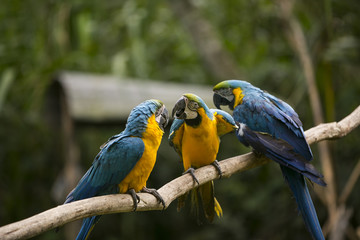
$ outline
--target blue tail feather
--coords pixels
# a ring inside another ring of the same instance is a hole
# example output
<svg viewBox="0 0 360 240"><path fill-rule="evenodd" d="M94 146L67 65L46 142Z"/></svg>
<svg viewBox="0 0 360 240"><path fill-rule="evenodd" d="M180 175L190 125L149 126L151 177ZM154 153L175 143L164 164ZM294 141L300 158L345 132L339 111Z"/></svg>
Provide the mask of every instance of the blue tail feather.
<svg viewBox="0 0 360 240"><path fill-rule="evenodd" d="M77 236L76 240L86 240L90 234L92 230L95 225L99 220L101 216L92 216L94 217L90 217L83 220L82 226Z"/></svg>
<svg viewBox="0 0 360 240"><path fill-rule="evenodd" d="M325 239L323 235L321 227L309 192L306 183L304 176L289 168L280 165L284 176L290 187L295 197L298 207L299 211L300 211L306 226L308 230L311 234L314 240L323 240Z"/></svg>

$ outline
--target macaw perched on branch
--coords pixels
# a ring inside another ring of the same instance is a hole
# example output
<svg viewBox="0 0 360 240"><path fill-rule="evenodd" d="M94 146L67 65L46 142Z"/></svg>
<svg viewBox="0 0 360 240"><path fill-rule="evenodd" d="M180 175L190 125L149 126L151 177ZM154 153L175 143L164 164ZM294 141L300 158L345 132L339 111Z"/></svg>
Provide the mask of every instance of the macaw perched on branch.
<svg viewBox="0 0 360 240"><path fill-rule="evenodd" d="M146 182L155 164L157 153L164 131L169 119L168 112L162 102L158 100L147 100L134 108L131 112L128 118L125 130L119 134L112 137L102 146L100 151L95 158L92 165L79 182L75 189L72 190L66 199L65 204L82 199L103 195L119 193L129 193L132 197L134 204L134 212L140 199L136 192L145 192L153 195L165 206L164 200L155 189L146 188ZM99 220L100 216L95 216L84 219L81 229L76 239L87 239L96 222Z"/></svg>
<svg viewBox="0 0 360 240"><path fill-rule="evenodd" d="M220 136L230 132L234 131L237 127L231 115L221 110L209 109L200 97L193 94L184 94L177 102L174 107L172 114L175 118L170 130L169 141L171 145L181 157L185 171L184 173L190 173L196 183L200 184L194 174L194 168L198 168L206 165L213 164L221 176L222 172L216 158L219 148L220 140ZM206 218L211 222L216 214L218 217L222 216L222 210L220 205L214 196L214 187L213 180L200 186L192 192L192 204L195 206L198 214L199 209L198 194L200 194L202 205ZM186 196L179 198L179 208L183 207Z"/></svg>
<svg viewBox="0 0 360 240"><path fill-rule="evenodd" d="M227 105L233 112L234 119L238 124L237 137L244 145L252 147L257 152L262 154L280 164L282 172L294 195L306 226L314 239L319 240L324 238L308 188L304 177L322 186L326 185L321 174L309 162L314 158L309 146L305 139L302 124L297 114L288 104L277 98L267 93L245 81L235 80L228 80L217 84L214 88L214 103L218 109L222 105Z"/></svg>

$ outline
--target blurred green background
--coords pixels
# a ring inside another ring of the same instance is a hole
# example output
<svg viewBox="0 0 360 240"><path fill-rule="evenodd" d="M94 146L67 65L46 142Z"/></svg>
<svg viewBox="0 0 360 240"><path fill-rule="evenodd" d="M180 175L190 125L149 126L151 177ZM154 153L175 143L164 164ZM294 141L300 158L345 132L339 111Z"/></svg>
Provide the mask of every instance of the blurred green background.
<svg viewBox="0 0 360 240"><path fill-rule="evenodd" d="M282 19L278 3L269 0L235 1L195 0L191 1L131 0L84 0L64 1L2 0L0 14L0 226L23 219L58 205L51 193L54 184L64 165L63 158L59 157L59 135L49 125L44 115L47 93L55 74L62 70L68 70L170 82L203 84L211 86L220 81L233 78L245 79L290 103L299 114L306 130L314 125L304 74L299 59L288 40L286 24ZM188 207L178 214L175 201L166 211L118 214L104 216L92 233L91 239L311 239L297 213L295 201L286 185L276 164L272 163L216 182L216 195L224 210L224 217L211 224L198 224ZM299 21L306 38L312 58L326 122L341 120L360 104L360 5L358 0L327 0L315 1L294 1L293 17ZM124 128L124 122L107 126L75 124L75 136L80 150L82 173L89 167L101 144ZM360 133L358 129L345 138L329 142L334 163L338 192L341 192L352 170L360 158ZM148 186L158 188L181 174L182 168L179 158L167 142L168 131L159 150L157 163L148 182ZM344 239L354 239L356 229L360 232L360 188L358 182L346 203L353 211L350 222L351 228ZM239 145L233 135L223 137L218 159L222 159L251 151ZM312 194L321 225L325 223L328 217L326 207ZM64 239L67 231L64 227L60 232L48 231L34 239ZM313 145L316 166L321 169L317 156L317 147Z"/></svg>

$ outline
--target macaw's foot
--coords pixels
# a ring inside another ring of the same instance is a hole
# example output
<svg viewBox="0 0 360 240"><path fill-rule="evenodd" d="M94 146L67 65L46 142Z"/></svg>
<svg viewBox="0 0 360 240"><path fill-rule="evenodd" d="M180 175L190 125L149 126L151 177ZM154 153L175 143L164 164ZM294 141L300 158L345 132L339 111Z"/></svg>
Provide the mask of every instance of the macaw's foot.
<svg viewBox="0 0 360 240"><path fill-rule="evenodd" d="M189 173L192 177L195 183L196 182L199 186L199 182L194 173L195 169L194 168L190 168L186 170L183 174L183 175Z"/></svg>
<svg viewBox="0 0 360 240"><path fill-rule="evenodd" d="M219 175L219 178L222 178L222 173L223 173L220 166L218 161L216 159L215 161L210 164L213 165L217 171Z"/></svg>
<svg viewBox="0 0 360 240"><path fill-rule="evenodd" d="M134 189L129 189L128 192L128 194L130 194L133 200L134 206L133 212L134 211L136 211L138 203L140 202L140 198L136 193Z"/></svg>
<svg viewBox="0 0 360 240"><path fill-rule="evenodd" d="M156 189L154 189L143 187L144 188L140 191L142 192L151 194L163 205L163 209L165 209L165 202L161 196Z"/></svg>

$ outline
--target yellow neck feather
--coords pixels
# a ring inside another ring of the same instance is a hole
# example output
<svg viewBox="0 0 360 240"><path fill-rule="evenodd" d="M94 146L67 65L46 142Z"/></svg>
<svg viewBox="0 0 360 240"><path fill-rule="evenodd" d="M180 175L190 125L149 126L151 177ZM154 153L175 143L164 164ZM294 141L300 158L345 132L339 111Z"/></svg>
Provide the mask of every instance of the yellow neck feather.
<svg viewBox="0 0 360 240"><path fill-rule="evenodd" d="M233 93L235 97L234 105L233 107L234 109L237 105L242 104L242 100L244 96L244 94L242 94L242 90L239 88L235 88L237 89L233 89Z"/></svg>
<svg viewBox="0 0 360 240"><path fill-rule="evenodd" d="M159 147L157 146L160 144L162 136L164 132L163 131L159 126L155 119L155 115L153 115L149 118L146 130L143 134L143 138L146 139L151 140L155 146Z"/></svg>

